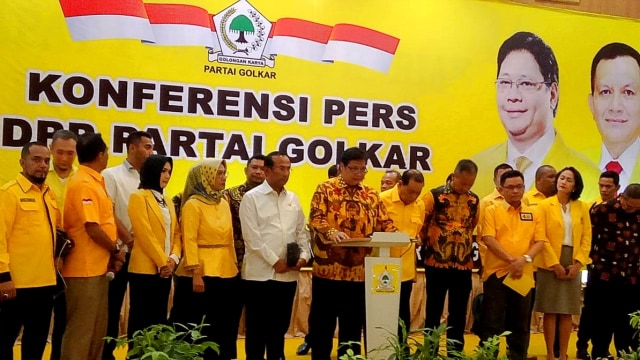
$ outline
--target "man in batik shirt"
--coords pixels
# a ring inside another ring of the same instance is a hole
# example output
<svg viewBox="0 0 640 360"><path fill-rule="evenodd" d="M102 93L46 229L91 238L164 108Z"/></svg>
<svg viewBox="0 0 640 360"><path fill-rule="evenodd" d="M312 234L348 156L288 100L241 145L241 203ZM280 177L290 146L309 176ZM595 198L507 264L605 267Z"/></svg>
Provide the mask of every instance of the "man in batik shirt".
<svg viewBox="0 0 640 360"><path fill-rule="evenodd" d="M592 358L606 358L609 354L609 346L613 335L616 351L629 351L632 346L635 350L634 330L629 323L629 314L640 309L640 184L629 184L622 195L594 207L591 212L592 232L592 250L590 256L593 262L590 272L586 290L585 299L591 300L589 306L598 310L593 312L590 329L592 338Z"/></svg>
<svg viewBox="0 0 640 360"><path fill-rule="evenodd" d="M426 289L427 297L425 328L431 329L439 326L446 296L448 291L448 302L447 339L458 341L454 346L456 350L462 351L464 344L464 331L466 320L468 301L472 285L473 253L473 232L479 220L479 197L471 191L478 171L475 163L470 160L460 160L457 165L449 181L444 185L427 192L423 198L425 205L424 237Z"/></svg>
<svg viewBox="0 0 640 360"><path fill-rule="evenodd" d="M313 251L316 257L313 266L311 315L313 326L313 360L329 360L333 345L333 336L338 318L340 324L338 340L341 344L347 342L360 342L365 316L364 257L370 252L370 248L332 246L348 239L370 237L374 231L396 231L376 190L362 183L367 172L366 161L366 152L355 147L344 151L339 165L340 175L319 184L312 198L310 214L310 225L313 235ZM339 357L351 348L356 354L360 354L360 346L341 346L338 350Z"/></svg>
<svg viewBox="0 0 640 360"><path fill-rule="evenodd" d="M244 170L246 177L245 183L224 190L223 194L228 202L231 210L235 251L237 259L238 269L242 269L242 264L245 252L245 243L243 238L239 214L240 203L243 197L246 192L263 183L265 179L265 174L263 169L265 157L264 155L254 155L248 161ZM247 295L244 290L245 289L242 279L238 288L240 292L239 300L234 308L228 311L232 311L237 319L234 323L236 325L235 332L237 335L240 320ZM237 348L232 351L233 358L237 358ZM240 277L240 272L237 276Z"/></svg>

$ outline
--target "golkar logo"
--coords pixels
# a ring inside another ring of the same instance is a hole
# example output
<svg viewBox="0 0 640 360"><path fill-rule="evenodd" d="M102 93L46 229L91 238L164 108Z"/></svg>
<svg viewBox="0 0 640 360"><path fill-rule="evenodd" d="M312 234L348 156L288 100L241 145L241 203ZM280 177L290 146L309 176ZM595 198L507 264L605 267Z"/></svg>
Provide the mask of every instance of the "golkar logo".
<svg viewBox="0 0 640 360"><path fill-rule="evenodd" d="M215 33L220 46L219 51L210 47L208 60L212 62L216 61L221 63L246 65L264 67L264 66L273 67L275 55L263 56L269 41L268 37L272 29L272 23L254 7L246 1L241 0L223 10L212 18L215 28L219 30Z"/></svg>
<svg viewBox="0 0 640 360"><path fill-rule="evenodd" d="M215 15L200 7L183 4L144 3L140 0L59 0L72 38L76 41L107 39L139 39L144 43L159 46L202 46L208 49L208 61L230 64L273 67L276 54L308 61L326 63L343 62L367 68L384 73L388 72L399 44L400 39L378 31L352 24L342 23L331 26L296 18L282 18L272 23L245 0L240 0ZM205 71L215 69L224 67L205 65Z"/></svg>

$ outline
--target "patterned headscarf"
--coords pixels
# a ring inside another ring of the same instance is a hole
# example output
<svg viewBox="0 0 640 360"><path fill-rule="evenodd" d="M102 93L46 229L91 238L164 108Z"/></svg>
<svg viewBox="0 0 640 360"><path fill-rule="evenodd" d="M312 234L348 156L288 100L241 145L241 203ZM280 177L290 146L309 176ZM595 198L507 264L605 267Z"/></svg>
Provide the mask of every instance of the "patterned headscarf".
<svg viewBox="0 0 640 360"><path fill-rule="evenodd" d="M220 165L224 165L226 168L226 161L219 159L205 159L192 167L188 174L184 190L182 196L182 205L184 205L192 196L197 195L204 201L208 203L216 204L220 203L222 196L222 190L218 191L214 190L212 185L215 181L216 176Z"/></svg>

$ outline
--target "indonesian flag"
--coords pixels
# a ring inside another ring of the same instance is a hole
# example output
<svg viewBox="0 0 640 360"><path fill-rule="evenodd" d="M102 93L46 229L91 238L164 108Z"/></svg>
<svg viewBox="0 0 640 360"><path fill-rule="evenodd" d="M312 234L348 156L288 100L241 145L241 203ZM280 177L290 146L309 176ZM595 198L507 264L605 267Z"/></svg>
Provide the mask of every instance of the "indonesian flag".
<svg viewBox="0 0 640 360"><path fill-rule="evenodd" d="M285 55L311 61L321 62L325 51L325 47L331 33L333 27L305 20L290 18L283 18L278 20L273 28L273 38L270 47L270 54Z"/></svg>
<svg viewBox="0 0 640 360"><path fill-rule="evenodd" d="M212 51L221 51L221 47L217 35L217 31L214 22L213 18L214 14L208 14L210 33L210 35L212 39L212 45L209 49L210 53Z"/></svg>
<svg viewBox="0 0 640 360"><path fill-rule="evenodd" d="M365 67L382 72L387 73L395 54L400 40L394 37L371 29L350 24L336 24L334 27L324 53L323 61L341 61Z"/></svg>
<svg viewBox="0 0 640 360"><path fill-rule="evenodd" d="M211 21L207 10L196 6L180 4L145 4L145 6L154 36L156 45L177 46L197 46L214 47L211 26Z"/></svg>
<svg viewBox="0 0 640 360"><path fill-rule="evenodd" d="M276 55L272 50L273 36L275 28L276 22L272 22L271 24L272 24L270 32L269 32L263 53L267 55Z"/></svg>
<svg viewBox="0 0 640 360"><path fill-rule="evenodd" d="M154 38L145 8L141 0L60 0L60 4L64 14L72 39L76 41L108 39L136 39L153 42Z"/></svg>

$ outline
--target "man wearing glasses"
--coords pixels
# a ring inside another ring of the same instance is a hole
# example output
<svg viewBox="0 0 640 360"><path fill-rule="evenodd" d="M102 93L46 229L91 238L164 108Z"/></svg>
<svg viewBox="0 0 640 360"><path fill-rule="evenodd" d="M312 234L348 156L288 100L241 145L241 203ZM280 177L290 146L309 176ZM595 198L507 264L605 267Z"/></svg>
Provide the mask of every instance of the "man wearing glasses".
<svg viewBox="0 0 640 360"><path fill-rule="evenodd" d="M491 171L496 164L504 161L523 173L527 190L533 186L535 170L544 163L557 168L572 166L578 169L585 178L595 179L600 174L595 165L567 146L553 127L553 121L556 115L559 101L559 73L557 61L551 48L537 35L527 32L518 32L506 40L499 49L497 61L498 69L496 82L498 112L508 138L507 142L496 145L477 154L473 159L478 165L479 171L475 191L482 194L491 192L493 185L488 179L492 178ZM585 187L584 198L593 200L598 194L595 184Z"/></svg>
<svg viewBox="0 0 640 360"><path fill-rule="evenodd" d="M362 183L367 172L366 163L366 153L361 149L354 147L345 150L339 164L339 176L325 181L318 186L312 198L309 223L313 236L312 242L315 259L313 266L312 291L312 300L310 313L313 335L312 360L330 360L336 321L339 321L338 343L342 344L348 342L360 342L365 316L364 257L370 252L370 248L332 246L349 239L369 237L375 231L383 231L392 232L396 230L377 191L373 188ZM361 352L360 345L351 344L338 348L338 356L344 355L350 347L357 356Z"/></svg>
<svg viewBox="0 0 640 360"><path fill-rule="evenodd" d="M590 300L589 306L598 310L591 313L592 358L606 358L609 354L609 346L613 335L617 352L635 347L634 330L629 323L629 314L640 309L640 228L640 184L629 184L622 195L598 205L591 210L592 233L592 250L590 256L593 262L590 272L586 290L589 295L584 298Z"/></svg>

